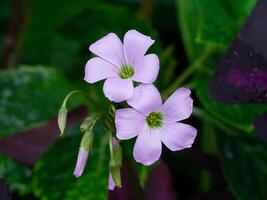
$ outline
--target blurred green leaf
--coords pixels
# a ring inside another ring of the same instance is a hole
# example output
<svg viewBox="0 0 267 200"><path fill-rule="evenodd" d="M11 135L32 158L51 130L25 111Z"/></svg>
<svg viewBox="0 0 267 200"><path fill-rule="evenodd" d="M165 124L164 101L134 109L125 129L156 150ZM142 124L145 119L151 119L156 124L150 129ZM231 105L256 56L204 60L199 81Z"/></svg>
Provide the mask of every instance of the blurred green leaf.
<svg viewBox="0 0 267 200"><path fill-rule="evenodd" d="M26 30L25 39L25 44L23 45L22 62L30 64L45 64L50 65L57 64L56 67L63 68L70 65L73 61L73 57L68 56L77 54L78 47L76 43L65 39L61 36L57 32L60 26L68 20L90 7L93 2L98 2L98 0L91 1L77 0L72 0L68 1L60 0L56 1L48 0L37 0L39 1L34 1L33 5L29 5L28 7L32 8L31 14L29 19L28 30ZM62 63L57 63L56 61L61 61L62 58ZM61 56L64 55L64 58Z"/></svg>
<svg viewBox="0 0 267 200"><path fill-rule="evenodd" d="M181 32L182 38L188 58L192 61L193 60L203 51L203 45L199 44L196 43L196 36L197 32L198 22L199 15L197 7L197 0L189 0L191 1L185 0L176 0L177 4L177 11L179 23L179 25Z"/></svg>
<svg viewBox="0 0 267 200"><path fill-rule="evenodd" d="M79 200L86 199L91 200L100 199L107 199L107 190L109 162L108 143L108 138L102 128L94 130L95 136L95 141L92 153L88 158L86 169L81 177L77 179L73 175L73 171L75 167L76 157L78 154L79 145L81 137L78 134L59 139L50 149L38 162L35 167L33 185L35 195L43 200L50 199L48 200L68 199L72 200L74 199Z"/></svg>
<svg viewBox="0 0 267 200"><path fill-rule="evenodd" d="M125 7L120 6L116 6L96 0L87 1L81 0L76 1L72 0L67 2L63 0L56 1L48 0L38 0L33 8L31 17L21 58L23 62L34 64L39 63L54 66L61 69L68 70L74 80L74 73L78 78L83 77L84 67L89 55L88 45L112 31L122 37L127 30L132 29L136 29L146 34L151 35L155 40L157 36L156 32L149 23L138 19L137 15ZM160 47L158 41L154 46ZM49 15L47 15L47 10L49 10ZM73 70L69 68L73 66ZM58 10L60 7L60 13Z"/></svg>
<svg viewBox="0 0 267 200"><path fill-rule="evenodd" d="M225 134L221 134L218 140L219 146L221 150L221 161L223 165L224 173L225 175L231 190L239 200L265 200L267 197L266 189L267 179L267 162L266 145L259 143L250 144L245 141L235 138L233 138Z"/></svg>
<svg viewBox="0 0 267 200"><path fill-rule="evenodd" d="M197 47L195 42L203 44L216 45L222 47L227 47L237 34L241 26L254 7L257 0L239 0L235 1L227 0L193 0L189 1L185 0L177 0L179 21L180 26L184 43L186 48L187 53L190 59L195 58L201 48Z"/></svg>
<svg viewBox="0 0 267 200"><path fill-rule="evenodd" d="M174 56L173 58L173 53L174 49L173 46L170 46L163 50L162 50L159 56L160 62L160 68L158 77L156 81L156 84L159 89L165 89L170 84L172 80L171 77L175 74L177 65L178 65L177 61Z"/></svg>
<svg viewBox="0 0 267 200"><path fill-rule="evenodd" d="M0 72L0 136L3 137L17 132L26 129L40 125L51 118L56 116L59 108L60 107L65 95L72 89L69 83L62 74L58 73L55 69L50 68L46 68L42 66L28 67L30 66L22 66L16 70L13 69Z"/></svg>
<svg viewBox="0 0 267 200"><path fill-rule="evenodd" d="M0 155L0 178L2 178L6 180L10 185L11 190L17 192L21 194L26 194L32 191L32 169L29 167L25 166L20 163L13 160L3 155Z"/></svg>
<svg viewBox="0 0 267 200"><path fill-rule="evenodd" d="M227 12L222 3L222 0L199 0L201 1L197 1L197 7L199 11L197 41L206 44L212 44L224 46L229 44L233 39L233 38L237 32L235 25L235 20L232 19Z"/></svg>
<svg viewBox="0 0 267 200"><path fill-rule="evenodd" d="M256 2L256 0L233 1L229 0L198 0L197 3L197 8L199 12L198 25L197 41L204 44L212 44L222 46L228 46L231 41L235 38L238 33L240 27L243 23L246 18L252 10Z"/></svg>
<svg viewBox="0 0 267 200"><path fill-rule="evenodd" d="M224 4L224 7L227 8L227 11L232 19L235 19L235 24L239 27L243 24L246 18L247 17L249 16L252 10L256 4L257 0L234 0L236 1L228 0L221 1L223 0L220 1Z"/></svg>

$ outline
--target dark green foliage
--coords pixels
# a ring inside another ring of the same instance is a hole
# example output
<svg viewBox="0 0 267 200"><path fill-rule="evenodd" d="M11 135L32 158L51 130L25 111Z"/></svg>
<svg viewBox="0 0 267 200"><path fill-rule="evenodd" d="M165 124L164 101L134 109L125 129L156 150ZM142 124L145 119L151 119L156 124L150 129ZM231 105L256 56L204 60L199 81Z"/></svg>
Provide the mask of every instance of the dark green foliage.
<svg viewBox="0 0 267 200"><path fill-rule="evenodd" d="M64 76L52 68L48 68L43 66L36 66L32 67L26 66L22 66L15 70L11 69L11 70L0 71L0 122L0 137L6 136L17 132L23 130L40 125L57 116L57 112L65 95L72 89L70 83L66 80Z"/></svg>
<svg viewBox="0 0 267 200"><path fill-rule="evenodd" d="M50 199L48 200L67 199L78 199L76 200L91 199L107 199L107 191L109 160L108 145L107 134L100 128L95 131L95 140L92 153L89 155L86 169L81 177L77 179L73 174L78 153L80 140L78 128L74 135L59 139L50 149L35 166L33 185L34 192L36 196L43 200Z"/></svg>

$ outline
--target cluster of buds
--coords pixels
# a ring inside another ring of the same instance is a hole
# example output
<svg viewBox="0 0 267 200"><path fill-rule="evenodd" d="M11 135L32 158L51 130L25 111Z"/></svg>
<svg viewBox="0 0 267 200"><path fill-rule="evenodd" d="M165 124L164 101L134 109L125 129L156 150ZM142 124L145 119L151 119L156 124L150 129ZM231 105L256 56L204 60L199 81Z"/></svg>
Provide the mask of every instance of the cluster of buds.
<svg viewBox="0 0 267 200"><path fill-rule="evenodd" d="M78 178L83 174L90 152L92 152L94 137L93 129L95 124L99 118L99 115L94 117L86 117L80 126L80 131L83 135L80 144L76 165L74 170L73 175ZM110 168L108 188L112 191L116 186L121 188L121 179L120 168L122 164L122 149L119 142L116 138L111 136L115 133L114 126L114 122L111 120L107 120L106 124L108 131L110 134L110 143L109 141L110 157L109 168ZM68 94L65 98L61 107L58 113L58 124L60 131L60 135L63 135L66 127L68 110L66 105L69 98L74 94L81 91L73 91ZM107 113L108 119L112 118L114 121L114 109L112 106L111 112Z"/></svg>

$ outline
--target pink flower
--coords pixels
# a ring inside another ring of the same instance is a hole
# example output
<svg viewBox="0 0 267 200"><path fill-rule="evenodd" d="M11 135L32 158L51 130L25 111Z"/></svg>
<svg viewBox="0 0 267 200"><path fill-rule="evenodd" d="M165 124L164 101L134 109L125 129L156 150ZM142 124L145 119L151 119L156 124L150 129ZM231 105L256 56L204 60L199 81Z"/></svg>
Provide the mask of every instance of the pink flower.
<svg viewBox="0 0 267 200"><path fill-rule="evenodd" d="M85 69L85 75L84 80L89 83L94 83L103 79L106 79L103 88L105 96L110 100L114 102L120 102L128 99L132 97L134 93L134 88L133 81L144 83L153 83L157 77L159 69L159 60L156 54L151 54L145 55L148 49L154 42L151 38L140 33L135 30L130 30L124 35L123 44L116 34L110 33L94 43L89 48L89 50L99 57L91 58L87 63Z"/></svg>
<svg viewBox="0 0 267 200"><path fill-rule="evenodd" d="M87 160L88 156L88 151L83 148L80 148L78 155L78 156L75 169L73 175L74 173L74 176L78 178L79 177L81 176L83 172L86 165Z"/></svg>
<svg viewBox="0 0 267 200"><path fill-rule="evenodd" d="M191 126L177 121L180 121L186 119L191 115L193 106L193 101L190 97L191 91L185 88L181 88L177 90L167 99L162 106L162 100L160 94L157 89L153 84L143 84L135 88L133 97L126 102L134 108L130 108L120 109L116 111L115 122L116 126L117 136L120 140L126 140L138 136L134 148L134 152L133 152L135 160L145 165L151 165L160 158L162 147L162 143L166 145L170 150L175 151L191 147L197 134L197 130Z"/></svg>
<svg viewBox="0 0 267 200"><path fill-rule="evenodd" d="M111 172L109 173L108 186L109 191L110 190L115 190L113 189L117 186L116 185L112 177Z"/></svg>

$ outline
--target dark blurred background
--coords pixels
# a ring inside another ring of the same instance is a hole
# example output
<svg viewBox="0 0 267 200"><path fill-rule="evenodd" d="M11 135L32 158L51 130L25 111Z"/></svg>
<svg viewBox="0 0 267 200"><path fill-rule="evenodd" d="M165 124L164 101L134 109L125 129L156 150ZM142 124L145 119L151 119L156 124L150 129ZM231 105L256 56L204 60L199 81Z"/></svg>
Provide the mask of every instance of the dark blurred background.
<svg viewBox="0 0 267 200"><path fill-rule="evenodd" d="M235 38L256 4L257 0L82 0L0 0L0 199L35 199L48 200L61 199L92 200L105 199L202 200L228 200L232 199L253 200L267 200L266 184L267 180L267 163L266 144L259 139L253 128L253 120L267 108L264 104L236 104L226 105L212 100L208 95L209 84L219 62ZM90 158L84 175L78 180L72 176L80 141L79 124L84 117L107 109L110 104L102 92L102 82L90 86L83 81L85 63L93 56L88 49L89 45L110 32L114 32L121 38L129 29L135 29L146 35L151 36L156 41L149 51L158 54L160 58L160 74L155 84L166 98L174 88L185 86L191 88L195 106L193 117L186 121L198 129L198 136L192 148L178 152L172 152L164 148L161 161L149 168L139 165L133 160L132 151L134 140L123 142L124 159L122 170L123 188L108 192L107 187L108 159L107 146L103 141L104 130L101 126L97 128L93 154ZM58 140L57 113L65 96L73 89L83 90L94 101L89 101L80 96L73 97L68 104L69 111L67 133Z"/></svg>

